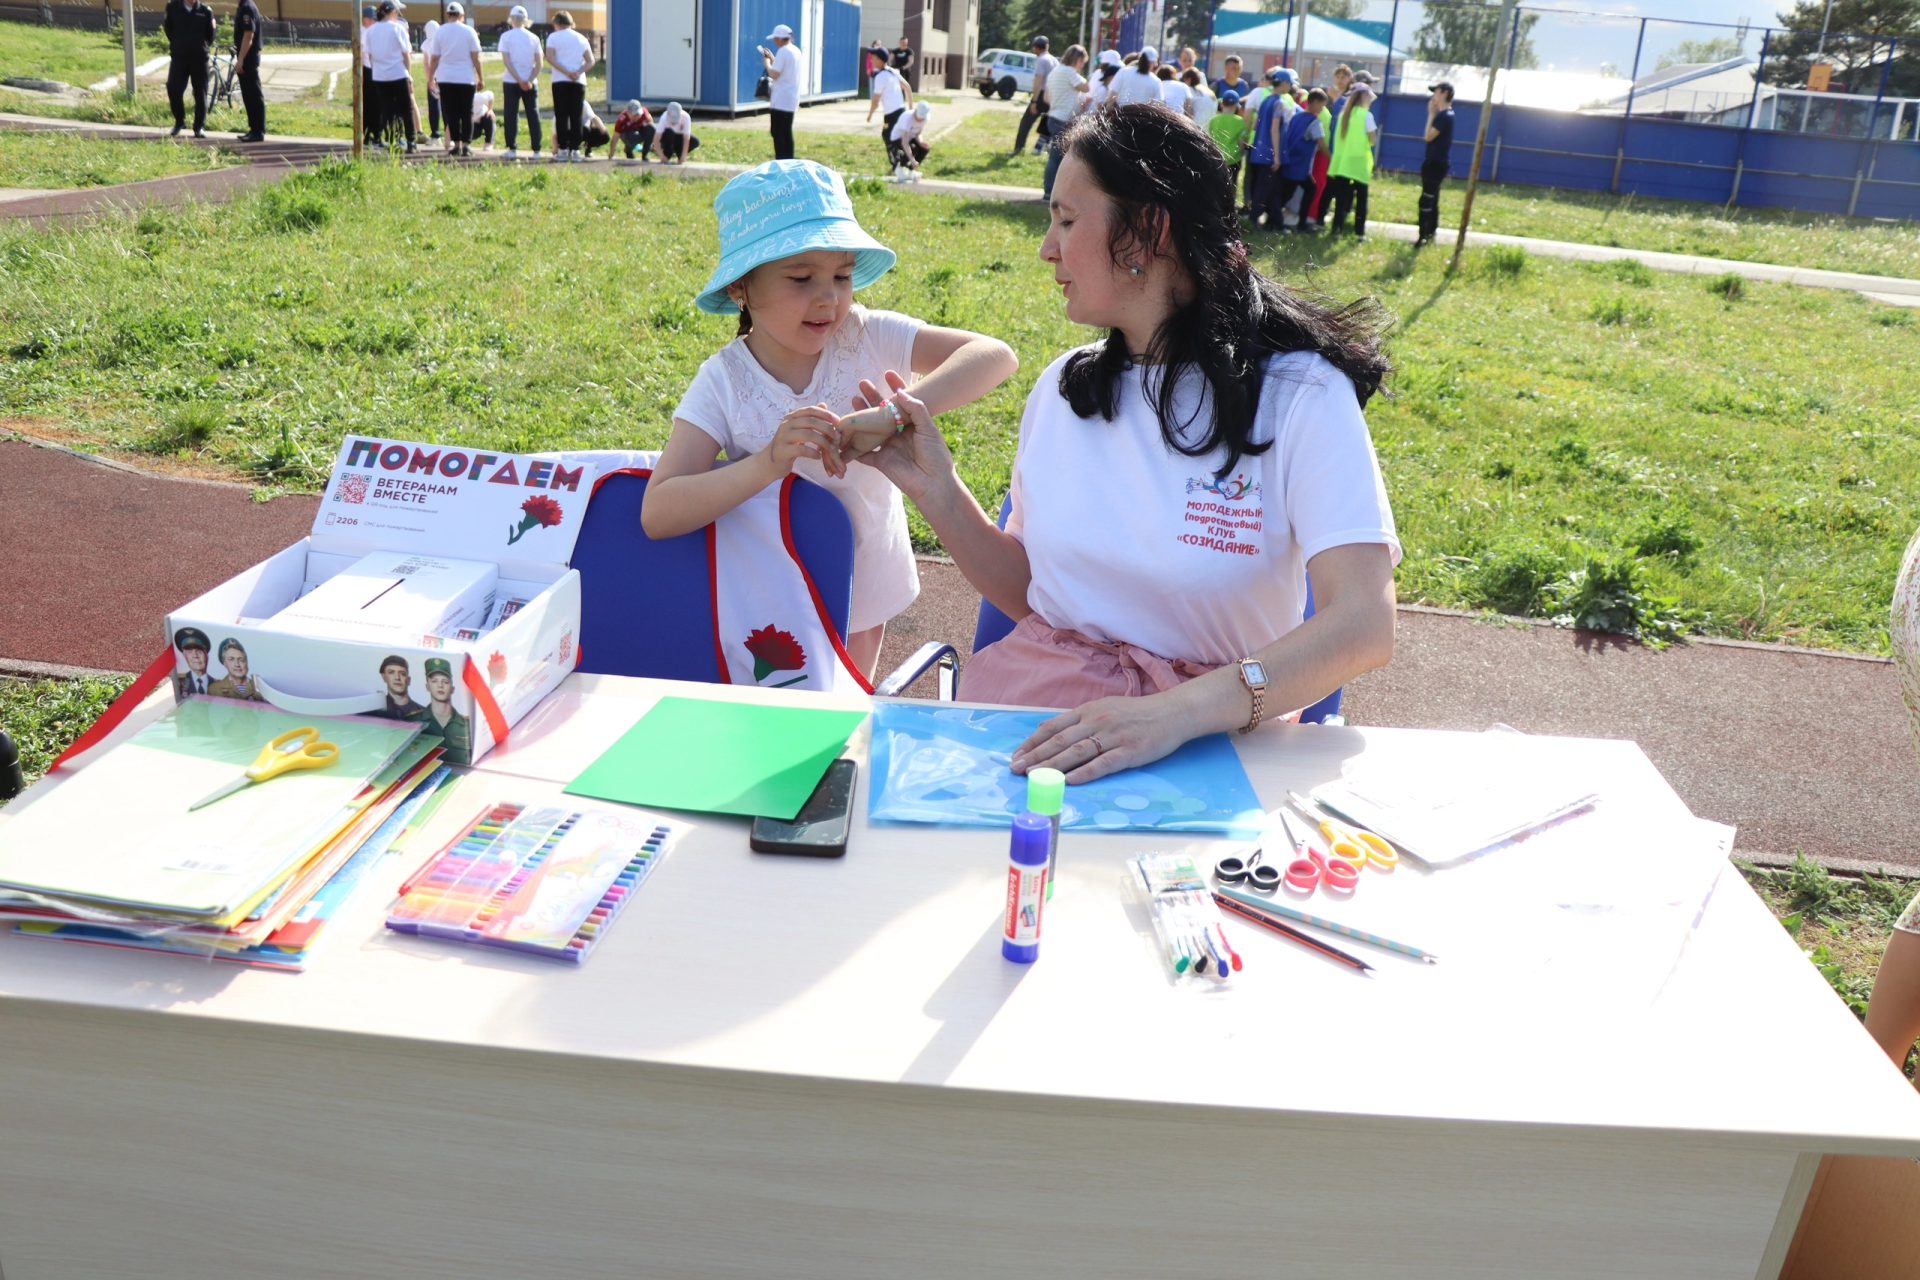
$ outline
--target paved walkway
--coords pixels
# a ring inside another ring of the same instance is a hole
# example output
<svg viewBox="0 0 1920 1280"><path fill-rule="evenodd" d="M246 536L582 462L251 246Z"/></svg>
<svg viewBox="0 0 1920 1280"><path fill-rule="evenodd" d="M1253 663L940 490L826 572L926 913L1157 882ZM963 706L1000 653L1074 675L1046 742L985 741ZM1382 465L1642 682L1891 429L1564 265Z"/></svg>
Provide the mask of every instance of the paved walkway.
<svg viewBox="0 0 1920 1280"><path fill-rule="evenodd" d="M1891 664L1879 658L1711 640L1655 652L1613 637L1419 608L1402 608L1396 659L1348 687L1345 709L1353 723L1479 730L1499 721L1531 733L1632 738L1640 743L1695 812L1739 826L1741 856L1782 863L1798 848L1841 870L1885 865L1920 875L1920 783ZM0 510L7 512L8 555L0 558L0 673L33 674L139 670L160 651L163 614L305 535L318 502L311 494L254 502L246 486L165 476L17 439L0 441ZM979 597L948 561L922 560L922 596L890 627L880 669L887 670L928 639L946 640L968 654ZM931 697L931 676L912 692Z"/></svg>

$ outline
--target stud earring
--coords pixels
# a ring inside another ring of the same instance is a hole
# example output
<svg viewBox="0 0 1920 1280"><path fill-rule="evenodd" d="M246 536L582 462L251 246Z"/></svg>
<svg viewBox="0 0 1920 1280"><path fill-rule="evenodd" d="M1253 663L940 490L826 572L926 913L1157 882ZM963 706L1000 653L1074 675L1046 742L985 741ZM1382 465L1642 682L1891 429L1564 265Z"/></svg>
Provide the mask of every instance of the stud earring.
<svg viewBox="0 0 1920 1280"><path fill-rule="evenodd" d="M1129 267L1130 274L1136 277L1141 276L1141 267L1137 265L1133 265Z"/></svg>

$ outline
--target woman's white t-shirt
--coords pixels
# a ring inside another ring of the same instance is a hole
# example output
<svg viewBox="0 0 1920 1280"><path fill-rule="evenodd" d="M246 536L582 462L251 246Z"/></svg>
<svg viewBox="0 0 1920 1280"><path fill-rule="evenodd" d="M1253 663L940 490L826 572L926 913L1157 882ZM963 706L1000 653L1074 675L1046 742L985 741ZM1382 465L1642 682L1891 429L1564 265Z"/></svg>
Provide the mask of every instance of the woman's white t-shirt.
<svg viewBox="0 0 1920 1280"><path fill-rule="evenodd" d="M1252 439L1276 442L1263 455L1243 455L1226 477L1216 478L1226 450L1191 459L1167 447L1138 365L1120 377L1115 420L1077 417L1058 387L1064 355L1039 376L1025 406L1013 471L1008 532L1024 543L1032 569L1028 603L1046 623L1103 641L1130 643L1169 658L1223 665L1252 654L1300 624L1305 609L1305 562L1330 547L1359 543L1386 543L1397 562L1401 551L1384 484L1352 383L1322 356L1294 352L1269 360ZM1212 417L1198 374L1189 374L1176 401L1179 421L1193 409L1192 436L1203 439Z"/></svg>
<svg viewBox="0 0 1920 1280"><path fill-rule="evenodd" d="M797 113L801 91L801 62L795 45L790 41L773 52L771 71L779 74L771 75L769 109Z"/></svg>
<svg viewBox="0 0 1920 1280"><path fill-rule="evenodd" d="M552 56L551 77L554 82L582 82L584 68L591 53L591 47L586 39L570 28L556 28L546 37L546 51Z"/></svg>
<svg viewBox="0 0 1920 1280"><path fill-rule="evenodd" d="M1187 104L1192 92L1188 86L1176 79L1161 81L1160 95L1162 101L1177 113L1185 114Z"/></svg>
<svg viewBox="0 0 1920 1280"><path fill-rule="evenodd" d="M1190 88L1191 114L1193 119L1203 126L1217 113L1218 103L1213 94L1202 88Z"/></svg>
<svg viewBox="0 0 1920 1280"><path fill-rule="evenodd" d="M1116 102L1122 105L1160 100L1161 82L1153 75L1129 65L1116 74L1111 84L1111 95Z"/></svg>
<svg viewBox="0 0 1920 1280"><path fill-rule="evenodd" d="M848 413L863 377L883 387L888 369L910 377L913 347L923 322L898 312L870 310L855 303L818 360L812 382L798 394L766 372L741 339L735 339L702 364L673 414L710 435L731 462L768 448L782 418L795 409L824 402L836 413ZM849 632L859 632L888 621L912 603L919 591L918 577L901 494L879 470L863 464L850 464L844 478L829 478L818 460L797 461L794 472L831 490L844 503L853 526L855 553Z"/></svg>

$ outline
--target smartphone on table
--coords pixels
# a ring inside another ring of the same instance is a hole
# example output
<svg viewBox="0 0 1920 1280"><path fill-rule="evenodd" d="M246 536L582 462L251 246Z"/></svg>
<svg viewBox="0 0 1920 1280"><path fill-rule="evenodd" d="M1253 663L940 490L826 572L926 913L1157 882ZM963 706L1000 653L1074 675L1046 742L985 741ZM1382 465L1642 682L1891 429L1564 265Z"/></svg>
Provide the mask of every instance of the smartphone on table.
<svg viewBox="0 0 1920 1280"><path fill-rule="evenodd" d="M750 835L750 848L756 852L836 857L845 855L850 823L850 810L856 773L855 761L842 758L834 761L799 812L790 822L759 816L753 820Z"/></svg>

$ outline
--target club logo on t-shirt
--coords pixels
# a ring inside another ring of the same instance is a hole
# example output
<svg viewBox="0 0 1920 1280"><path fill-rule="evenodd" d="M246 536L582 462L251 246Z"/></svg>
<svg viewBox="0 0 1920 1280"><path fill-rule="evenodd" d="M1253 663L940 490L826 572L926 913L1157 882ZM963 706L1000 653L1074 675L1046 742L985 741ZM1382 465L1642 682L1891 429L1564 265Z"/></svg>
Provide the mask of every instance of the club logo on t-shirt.
<svg viewBox="0 0 1920 1280"><path fill-rule="evenodd" d="M1263 552L1260 544L1241 540L1260 533L1264 514L1261 484L1242 471L1229 478L1211 477L1187 479L1184 489L1188 496L1183 519L1187 524L1201 526L1201 530L1189 530L1178 535L1177 541L1184 545L1233 555L1256 556Z"/></svg>

